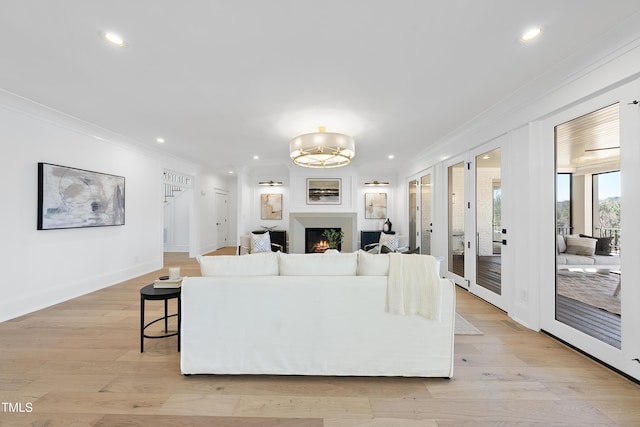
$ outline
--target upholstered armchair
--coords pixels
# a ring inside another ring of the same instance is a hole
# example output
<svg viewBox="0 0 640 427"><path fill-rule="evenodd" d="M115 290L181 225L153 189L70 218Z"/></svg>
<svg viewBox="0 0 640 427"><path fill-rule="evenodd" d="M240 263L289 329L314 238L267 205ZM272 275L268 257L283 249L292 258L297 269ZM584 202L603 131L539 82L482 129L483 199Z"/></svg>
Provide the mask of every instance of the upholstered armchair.
<svg viewBox="0 0 640 427"><path fill-rule="evenodd" d="M393 233L385 233L384 231L380 233L379 241L374 243L368 244L364 246L364 250L371 253L390 253L394 252L405 253L419 253L419 247L413 250L409 251L409 247L399 247L399 238L397 234Z"/></svg>

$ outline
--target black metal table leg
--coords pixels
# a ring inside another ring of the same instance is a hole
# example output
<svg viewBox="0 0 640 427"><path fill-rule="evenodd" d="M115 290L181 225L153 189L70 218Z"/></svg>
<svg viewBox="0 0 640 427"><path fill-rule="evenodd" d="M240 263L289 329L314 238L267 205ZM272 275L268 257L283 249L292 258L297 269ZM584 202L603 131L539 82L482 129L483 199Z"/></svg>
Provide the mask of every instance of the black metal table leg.
<svg viewBox="0 0 640 427"><path fill-rule="evenodd" d="M171 336L177 336L178 340L178 351L180 351L181 307L181 288L155 288L153 284L143 287L140 291L141 296L140 321L140 332L141 336L140 351L144 352L144 339L147 338L153 339L170 337ZM162 300L164 303L164 316L145 324L145 304L146 300ZM146 335L144 331L153 324L164 320L164 335ZM168 328L168 319L173 316L177 316L178 330L173 333L169 333ZM169 315L168 310L168 300L176 298L178 305L176 314Z"/></svg>
<svg viewBox="0 0 640 427"><path fill-rule="evenodd" d="M164 301L164 318L165 330L164 328L165 333L168 332L168 301L166 298Z"/></svg>
<svg viewBox="0 0 640 427"><path fill-rule="evenodd" d="M145 304L145 300L144 296L141 295L141 306L140 327L140 349L141 353L143 352L144 348L144 320Z"/></svg>

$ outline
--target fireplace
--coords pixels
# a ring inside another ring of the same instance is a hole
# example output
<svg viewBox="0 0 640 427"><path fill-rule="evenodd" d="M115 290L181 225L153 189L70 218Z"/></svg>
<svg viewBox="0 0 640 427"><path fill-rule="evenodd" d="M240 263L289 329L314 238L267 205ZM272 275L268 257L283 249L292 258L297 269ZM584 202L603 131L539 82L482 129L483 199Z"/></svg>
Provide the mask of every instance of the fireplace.
<svg viewBox="0 0 640 427"><path fill-rule="evenodd" d="M305 228L305 253L322 253L326 251L329 247L327 239L323 235L324 231L328 229L332 229L337 231L341 231L341 228L329 227L331 228L317 228ZM341 244L339 243L336 249L341 251Z"/></svg>
<svg viewBox="0 0 640 427"><path fill-rule="evenodd" d="M305 237L307 228L316 228L321 230L320 234L326 229L334 228L339 229L344 233L344 238L340 250L343 252L352 252L357 251L357 213L353 212L291 212L289 216L290 220L289 231L289 253L303 253L307 252L306 248Z"/></svg>

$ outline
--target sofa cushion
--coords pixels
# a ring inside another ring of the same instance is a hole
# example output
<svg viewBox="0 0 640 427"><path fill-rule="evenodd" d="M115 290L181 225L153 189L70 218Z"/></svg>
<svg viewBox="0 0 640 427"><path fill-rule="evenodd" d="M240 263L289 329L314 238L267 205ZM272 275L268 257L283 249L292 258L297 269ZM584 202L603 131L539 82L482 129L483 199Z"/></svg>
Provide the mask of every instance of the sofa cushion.
<svg viewBox="0 0 640 427"><path fill-rule="evenodd" d="M595 239L580 237L570 236L566 236L566 240L567 248L566 253L570 254L588 256L594 256L595 250L597 240Z"/></svg>
<svg viewBox="0 0 640 427"><path fill-rule="evenodd" d="M388 276L389 266L389 254L373 254L359 249L358 253L357 276Z"/></svg>
<svg viewBox="0 0 640 427"><path fill-rule="evenodd" d="M595 260L594 257L578 255L570 254L566 253L558 255L557 260L557 265L570 266L575 266L579 268L582 266L590 266L595 264Z"/></svg>
<svg viewBox="0 0 640 427"><path fill-rule="evenodd" d="M239 256L232 255L222 256L202 256L197 258L200 265L202 276L277 276L279 272L278 254L270 251L270 252L259 253Z"/></svg>
<svg viewBox="0 0 640 427"><path fill-rule="evenodd" d="M358 262L357 253L335 253L313 254L290 254L279 252L279 265L280 275L285 276L355 276L357 271L357 264Z"/></svg>
<svg viewBox="0 0 640 427"><path fill-rule="evenodd" d="M595 265L607 265L612 266L621 265L620 258L619 256L614 254L606 255L597 255L597 254L592 257Z"/></svg>
<svg viewBox="0 0 640 427"><path fill-rule="evenodd" d="M595 255L600 255L607 256L611 255L611 244L613 237L594 237L582 234L580 234L580 237L590 238L592 239L596 239Z"/></svg>
<svg viewBox="0 0 640 427"><path fill-rule="evenodd" d="M251 233L251 253L268 252L272 251L271 247L271 243L270 236L269 232L266 232L262 234L257 234Z"/></svg>

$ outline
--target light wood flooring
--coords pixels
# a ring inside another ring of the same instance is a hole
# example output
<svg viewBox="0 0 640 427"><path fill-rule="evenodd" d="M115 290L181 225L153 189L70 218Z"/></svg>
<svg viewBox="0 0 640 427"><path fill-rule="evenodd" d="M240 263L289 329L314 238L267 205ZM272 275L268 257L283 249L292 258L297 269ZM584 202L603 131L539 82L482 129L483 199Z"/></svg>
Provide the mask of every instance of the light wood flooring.
<svg viewBox="0 0 640 427"><path fill-rule="evenodd" d="M167 271L164 269L0 324L0 425L95 426L262 426L321 426L334 427L349 426L402 427L431 426L533 426L640 425L640 386L624 378L547 336L523 328L494 307L461 290L457 290L457 311L485 333L480 336L455 336L455 370L454 379L321 377L229 376L184 376L180 374L176 337L145 341L145 353L139 352L139 289ZM183 275L199 275L197 263L180 254L168 254L165 266L181 265ZM161 315L162 302L152 301L146 303L149 317ZM31 412L10 412L9 403L14 410L31 408Z"/></svg>
<svg viewBox="0 0 640 427"><path fill-rule="evenodd" d="M621 319L620 315L606 311L597 307L558 294L556 298L556 318L569 326L621 350ZM482 256L477 259L478 267L477 280L479 285L499 295L501 294L501 258L497 256ZM453 255L452 272L462 277L464 273L464 255ZM560 275L557 280L562 280Z"/></svg>

